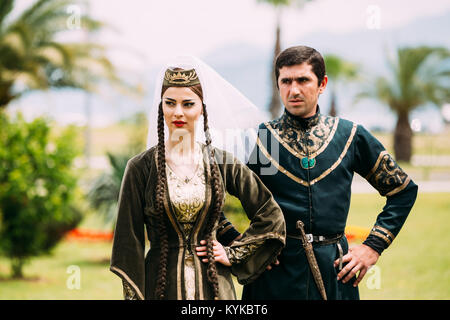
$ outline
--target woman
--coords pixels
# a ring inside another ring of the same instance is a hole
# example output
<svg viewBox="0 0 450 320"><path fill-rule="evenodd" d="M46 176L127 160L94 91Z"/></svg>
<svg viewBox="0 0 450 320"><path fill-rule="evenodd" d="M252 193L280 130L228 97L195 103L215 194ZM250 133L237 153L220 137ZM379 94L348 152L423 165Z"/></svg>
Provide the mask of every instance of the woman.
<svg viewBox="0 0 450 320"><path fill-rule="evenodd" d="M217 107L224 95L214 96L214 86L221 85L228 97L236 93L230 91L230 85L199 60L193 58L187 63L172 63L169 68L165 68L162 85L157 85L158 108L157 127L158 144L129 160L122 183L110 270L122 278L124 285L125 298L136 299L236 299L231 273L236 275L240 283L245 284L254 280L275 260L285 243L285 226L282 212L270 193L255 174L229 153L212 146L208 120L207 103ZM250 227L230 246L223 247L216 239L225 221L221 216L226 191L239 198L251 222ZM196 124L202 115L205 143L196 142ZM145 245L144 224L150 243L150 249L144 258ZM150 123L150 130L155 127Z"/></svg>

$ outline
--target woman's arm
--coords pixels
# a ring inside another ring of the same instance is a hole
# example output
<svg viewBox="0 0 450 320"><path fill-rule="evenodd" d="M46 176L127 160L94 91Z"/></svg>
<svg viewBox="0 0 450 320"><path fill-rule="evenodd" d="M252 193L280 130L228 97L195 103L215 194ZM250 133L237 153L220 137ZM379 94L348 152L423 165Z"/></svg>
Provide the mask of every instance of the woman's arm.
<svg viewBox="0 0 450 320"><path fill-rule="evenodd" d="M277 256L285 244L285 237L286 233L284 217L280 208L274 199L271 193L255 173L237 159L233 157L228 153L216 149L216 158L220 168L227 192L240 200L246 214L250 221L249 228L242 234L242 238L233 242L228 249L230 254L228 256L232 261L232 272L237 276L238 280L241 284L249 283L258 277L266 268L269 265L276 260Z"/></svg>

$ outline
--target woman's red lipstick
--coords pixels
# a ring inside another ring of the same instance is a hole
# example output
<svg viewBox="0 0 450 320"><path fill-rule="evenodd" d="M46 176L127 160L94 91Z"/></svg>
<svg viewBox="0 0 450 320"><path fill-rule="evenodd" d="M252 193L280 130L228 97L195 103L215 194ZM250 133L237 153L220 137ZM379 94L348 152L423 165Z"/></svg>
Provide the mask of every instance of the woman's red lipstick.
<svg viewBox="0 0 450 320"><path fill-rule="evenodd" d="M182 127L185 123L186 125L186 122L180 120L177 120L172 122L173 123L178 127Z"/></svg>

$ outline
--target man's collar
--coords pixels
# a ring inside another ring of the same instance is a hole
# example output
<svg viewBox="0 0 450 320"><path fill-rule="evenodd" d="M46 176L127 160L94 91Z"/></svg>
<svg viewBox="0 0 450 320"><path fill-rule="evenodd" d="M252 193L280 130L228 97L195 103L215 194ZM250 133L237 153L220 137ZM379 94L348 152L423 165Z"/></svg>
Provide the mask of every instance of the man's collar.
<svg viewBox="0 0 450 320"><path fill-rule="evenodd" d="M282 117L282 121L284 121L289 125L297 129L306 130L314 126L319 122L320 110L319 105L317 105L316 112L313 116L307 118L303 118L298 116L296 116L290 113L289 113L286 108Z"/></svg>

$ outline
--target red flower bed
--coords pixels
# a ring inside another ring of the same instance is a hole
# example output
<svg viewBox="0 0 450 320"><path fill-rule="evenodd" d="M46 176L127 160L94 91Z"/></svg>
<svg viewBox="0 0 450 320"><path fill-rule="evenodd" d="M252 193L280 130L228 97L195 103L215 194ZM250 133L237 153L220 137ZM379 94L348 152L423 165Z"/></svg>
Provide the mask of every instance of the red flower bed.
<svg viewBox="0 0 450 320"><path fill-rule="evenodd" d="M100 231L85 229L80 229L76 228L67 233L66 240L77 241L111 241L113 238L113 232L104 231ZM369 233L370 229L363 228L354 226L347 226L345 234L349 242L356 241L362 241L366 238Z"/></svg>
<svg viewBox="0 0 450 320"><path fill-rule="evenodd" d="M84 229L78 229L76 228L67 233L66 237L66 240L77 241L85 241L83 240L92 241L108 241L112 240L113 236L113 233L111 232L100 231Z"/></svg>

